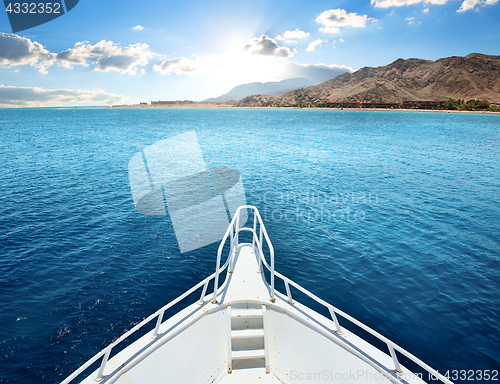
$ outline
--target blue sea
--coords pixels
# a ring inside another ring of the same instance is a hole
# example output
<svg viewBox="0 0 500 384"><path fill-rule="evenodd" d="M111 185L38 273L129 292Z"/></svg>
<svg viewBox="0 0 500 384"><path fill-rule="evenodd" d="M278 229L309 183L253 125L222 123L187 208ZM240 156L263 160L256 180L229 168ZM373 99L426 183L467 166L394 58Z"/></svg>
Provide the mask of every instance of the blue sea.
<svg viewBox="0 0 500 384"><path fill-rule="evenodd" d="M181 254L169 216L144 216L135 211L129 184L128 163L134 154L163 139L195 130L208 167L232 167L241 173L248 203L258 206L276 252L276 269L318 296L385 335L442 373L458 371L458 382L471 382L462 373L500 369L500 116L440 113L278 109L0 109L0 383L57 383L131 327L214 271L218 243ZM296 294L296 298L320 310L315 304ZM342 319L341 324L357 332L361 332ZM472 381L481 381L475 372Z"/></svg>

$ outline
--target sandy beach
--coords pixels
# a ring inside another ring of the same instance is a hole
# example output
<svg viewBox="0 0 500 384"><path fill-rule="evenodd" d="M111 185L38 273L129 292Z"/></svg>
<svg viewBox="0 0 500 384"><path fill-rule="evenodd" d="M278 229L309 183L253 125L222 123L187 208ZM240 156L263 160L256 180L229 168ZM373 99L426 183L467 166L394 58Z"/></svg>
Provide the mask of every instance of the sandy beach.
<svg viewBox="0 0 500 384"><path fill-rule="evenodd" d="M283 109L319 110L341 110L350 111L348 110L357 111L377 111L412 112L446 113L473 114L481 114L496 115L500 116L500 112L484 111L452 110L424 109L407 109L377 108L339 108L317 107L262 107L258 106L254 107L238 107L230 104L216 103L195 103L191 104L161 105L120 105L106 106L102 108L117 108L140 109L149 109L153 108L166 109L223 109L231 108L238 109L276 109L274 110Z"/></svg>

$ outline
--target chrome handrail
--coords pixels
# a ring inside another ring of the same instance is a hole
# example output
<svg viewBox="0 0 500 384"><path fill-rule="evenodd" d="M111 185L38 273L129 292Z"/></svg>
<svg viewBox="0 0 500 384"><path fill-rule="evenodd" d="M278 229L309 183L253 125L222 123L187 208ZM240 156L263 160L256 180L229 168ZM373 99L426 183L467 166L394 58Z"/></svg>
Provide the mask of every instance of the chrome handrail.
<svg viewBox="0 0 500 384"><path fill-rule="evenodd" d="M239 233L244 228L234 230L234 223L239 227L240 211L245 208L254 209L254 218L257 216L261 226L261 241L263 224L257 209L252 206L241 206L235 213L231 222L218 249L217 264L216 272L206 278L181 295L164 306L125 333L119 338L102 350L96 354L64 380L60 384L68 384L77 377L84 371L101 358L102 360L96 376L95 381L99 381L103 380L103 374L113 348L121 342L140 329L154 319L157 319L155 327L152 336L155 339L158 335L165 311L181 301L198 289L203 286L202 294L198 303L203 305L206 291L211 280L215 277L214 290L214 301L217 296L218 282L219 276L229 265L229 270L232 271L234 258L238 249ZM223 247L230 233L231 233L231 248L230 253L224 265L220 268L220 260ZM274 251L264 227L263 231L270 247L271 253L271 262L274 266ZM274 290L271 296L274 297Z"/></svg>
<svg viewBox="0 0 500 384"><path fill-rule="evenodd" d="M203 286L203 290L200 299L198 303L204 303L203 299L210 281L215 277L215 272L184 293L161 308L128 331L119 338L95 355L64 380L60 384L67 384L80 375L85 370L95 363L99 358L103 358L95 379L95 381L102 381L104 370L108 361L112 349L121 342L137 331L156 317L157 321L151 337L156 338L162 323L164 312L190 295L202 286ZM219 273L223 271L229 264L229 257L228 259L221 269Z"/></svg>
<svg viewBox="0 0 500 384"><path fill-rule="evenodd" d="M271 265L272 266L271 275L271 288L270 301L275 302L274 281L274 249L268 235L259 212L255 206L247 205L239 207L236 211L230 224L219 246L218 251L216 265L214 288L212 303L217 303L218 286L219 276L223 269L220 268L220 261L223 248L230 233L230 254L228 257L229 266L228 273L232 272L234 258L238 252L239 240L239 232L244 231L249 231L253 233L252 247L255 251L255 243L257 242L259 251L259 255L263 255L262 245L263 235L269 248ZM250 209L254 211L253 229L246 227L238 228L240 220L241 212L244 209ZM260 228L260 238L257 238L256 233L256 224L258 221Z"/></svg>
<svg viewBox="0 0 500 384"><path fill-rule="evenodd" d="M259 252L259 263L262 262L266 268L270 271L272 276L276 276L284 282L287 293L288 303L292 305L294 304L289 286L291 285L315 301L328 309L336 326L335 332L341 335L344 333L337 318L337 314L374 336L386 344L395 367L395 371L398 376L403 374L402 368L399 362L395 351L397 351L418 365L443 383L450 384L454 384L453 382L437 371L400 346L358 320L332 305L326 302L282 274L274 270L274 265L269 266L262 252ZM261 248L261 244L259 244L259 251ZM254 239L259 243L259 239ZM255 231L254 236L256 237ZM274 291L274 283L273 288Z"/></svg>
<svg viewBox="0 0 500 384"><path fill-rule="evenodd" d="M103 378L103 373L112 349L121 342L155 318L157 321L151 337L156 338L162 323L164 312L187 297L203 285L203 290L198 304L203 304L206 291L211 280L214 279L214 291L211 303L217 303L217 298L219 275L228 267L228 273L232 272L234 259L238 252L239 242L239 232L248 231L252 233L252 249L258 253L260 271L263 264L270 272L271 277L270 292L270 301L275 303L275 294L274 281L276 276L284 281L289 305L294 305L290 285L297 289L315 301L328 309L336 326L335 333L344 334L337 318L337 314L374 336L386 344L395 367L395 371L398 376L403 375L402 368L394 351L397 351L424 369L442 382L449 384L454 384L450 380L395 343L361 322L337 308L321 299L290 279L274 270L274 250L257 207L246 205L238 208L219 246L217 255L216 268L215 272L169 303L145 319L108 346L94 356L64 380L61 384L67 384L102 357L102 361L95 380L100 382ZM244 227L238 228L242 209L250 209L254 211L253 228ZM230 252L224 265L220 268L220 262L223 248L230 234ZM264 238L268 246L270 255L270 266L266 260L263 250L263 242ZM260 225L258 237L257 235L257 221Z"/></svg>

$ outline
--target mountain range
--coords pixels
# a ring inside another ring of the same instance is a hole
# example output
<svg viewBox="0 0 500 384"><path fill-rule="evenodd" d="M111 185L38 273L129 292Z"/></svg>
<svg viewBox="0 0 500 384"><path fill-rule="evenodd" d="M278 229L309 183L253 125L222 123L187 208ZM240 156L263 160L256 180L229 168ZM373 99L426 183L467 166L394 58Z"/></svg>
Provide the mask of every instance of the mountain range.
<svg viewBox="0 0 500 384"><path fill-rule="evenodd" d="M218 97L206 99L202 102L226 102L235 100L239 100L245 97L256 94L269 95L274 95L279 96L293 90L318 84L318 83L306 78L293 78L275 82L268 82L264 83L258 82L254 82L237 86L227 93Z"/></svg>
<svg viewBox="0 0 500 384"><path fill-rule="evenodd" d="M263 106L277 104L296 104L300 103L315 104L327 102L348 102L397 103L403 101L432 100L437 102L451 98L458 99L486 99L494 103L500 103L500 56L493 56L476 53L472 53L464 57L454 56L433 61L413 58L409 59L398 59L387 66L375 67L364 67L352 73L345 73L320 84L290 91L280 96L255 95L241 99L236 106Z"/></svg>

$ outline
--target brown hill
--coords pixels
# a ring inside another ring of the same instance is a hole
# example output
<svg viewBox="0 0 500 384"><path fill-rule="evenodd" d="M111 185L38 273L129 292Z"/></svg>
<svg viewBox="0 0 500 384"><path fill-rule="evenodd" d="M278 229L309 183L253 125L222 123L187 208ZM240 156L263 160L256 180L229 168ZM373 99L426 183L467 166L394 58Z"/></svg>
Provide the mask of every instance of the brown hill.
<svg viewBox="0 0 500 384"><path fill-rule="evenodd" d="M256 105L310 103L314 104L326 102L354 102L395 103L403 101L422 100L446 100L450 98L461 99L486 99L495 103L500 103L500 56L493 56L473 53L463 57L449 57L434 61L418 59L399 59L388 65L374 68L370 67L365 67L351 74L346 73L318 85L291 91L280 97L264 96L251 96L241 100L237 105Z"/></svg>

